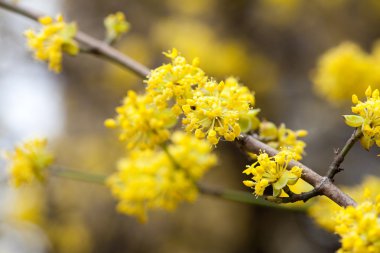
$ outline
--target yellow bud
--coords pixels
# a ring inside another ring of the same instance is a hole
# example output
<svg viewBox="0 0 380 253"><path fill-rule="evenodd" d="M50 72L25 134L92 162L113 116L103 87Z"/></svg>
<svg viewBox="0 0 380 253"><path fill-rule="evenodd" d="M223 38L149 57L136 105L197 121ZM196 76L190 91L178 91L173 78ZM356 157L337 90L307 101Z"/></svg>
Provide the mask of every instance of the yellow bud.
<svg viewBox="0 0 380 253"><path fill-rule="evenodd" d="M41 23L43 25L47 25L52 23L53 21L53 19L49 16L43 16L45 17L41 17L38 19L39 23Z"/></svg>
<svg viewBox="0 0 380 253"><path fill-rule="evenodd" d="M254 186L254 182L250 180L245 180L244 179L243 184L248 187L253 187Z"/></svg>
<svg viewBox="0 0 380 253"><path fill-rule="evenodd" d="M358 97L356 94L353 94L352 97L352 101L355 105L356 104L359 102Z"/></svg>
<svg viewBox="0 0 380 253"><path fill-rule="evenodd" d="M105 119L104 125L108 128L115 128L117 125L116 121L112 119L107 119L106 121Z"/></svg>
<svg viewBox="0 0 380 253"><path fill-rule="evenodd" d="M365 94L367 98L371 97L372 91L371 86L370 86L366 89Z"/></svg>

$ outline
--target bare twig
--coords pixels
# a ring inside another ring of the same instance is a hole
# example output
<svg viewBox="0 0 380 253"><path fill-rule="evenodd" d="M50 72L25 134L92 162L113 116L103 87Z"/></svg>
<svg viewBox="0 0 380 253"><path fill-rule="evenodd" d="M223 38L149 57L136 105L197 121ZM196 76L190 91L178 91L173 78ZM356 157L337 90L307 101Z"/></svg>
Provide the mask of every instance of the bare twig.
<svg viewBox="0 0 380 253"><path fill-rule="evenodd" d="M333 180L334 176L342 170L342 168L340 168L340 166L344 160L345 157L353 146L360 138L362 135L362 131L361 133L360 129L356 129L348 140L345 145L341 150L342 151L336 150L334 159L332 163L330 164L329 169L327 173L327 177L331 180Z"/></svg>
<svg viewBox="0 0 380 253"><path fill-rule="evenodd" d="M126 55L120 52L108 44L100 40L94 38L80 31L78 31L75 37L77 41L85 46L85 51L94 55L98 56L122 66L130 70L140 77L145 78L150 72L148 68ZM26 17L35 21L38 21L39 17L45 16L44 14L36 13L17 5L2 1L0 1L0 7L9 11L20 14ZM80 51L83 52L83 50Z"/></svg>

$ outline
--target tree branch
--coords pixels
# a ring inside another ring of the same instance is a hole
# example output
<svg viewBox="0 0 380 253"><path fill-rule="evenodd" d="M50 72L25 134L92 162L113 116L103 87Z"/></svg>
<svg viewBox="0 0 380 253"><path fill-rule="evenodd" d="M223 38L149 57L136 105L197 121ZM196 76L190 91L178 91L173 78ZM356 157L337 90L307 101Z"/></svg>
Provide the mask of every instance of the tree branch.
<svg viewBox="0 0 380 253"><path fill-rule="evenodd" d="M86 47L85 51L94 55L100 57L122 66L130 70L140 77L145 78L149 74L150 70L145 66L126 55L120 52L108 44L100 40L96 39L89 35L80 31L78 31L74 39ZM38 22L39 17L45 16L44 14L36 13L20 6L2 1L0 1L0 7L2 8L21 15Z"/></svg>
<svg viewBox="0 0 380 253"><path fill-rule="evenodd" d="M334 185L331 180L336 173L346 154L353 144L342 149L341 155L337 155L337 162L331 165L335 168L331 170L331 174L329 170L328 177L322 177L311 169L304 165L296 161L290 161L289 166L297 166L303 169L302 178L307 182L314 186L315 190L311 191L317 191L318 195L325 195L339 205L345 207L350 205L355 206L356 202ZM79 30L75 38L79 42L87 47L86 51L118 64L132 71L140 77L145 78L149 73L149 69L136 61L118 51L102 41L96 39L80 31ZM258 140L248 135L244 135L241 139L237 140L238 144L246 151L258 153L262 150L268 153L268 155L272 156L278 153L278 151ZM17 5L8 3L0 0L0 7L13 12L20 14L33 20L37 21L39 17L44 15L35 13L28 10ZM311 193L303 193L305 194L292 195L292 198L303 198L307 199ZM215 196L221 194L211 194ZM337 165L338 169L335 170L336 165Z"/></svg>

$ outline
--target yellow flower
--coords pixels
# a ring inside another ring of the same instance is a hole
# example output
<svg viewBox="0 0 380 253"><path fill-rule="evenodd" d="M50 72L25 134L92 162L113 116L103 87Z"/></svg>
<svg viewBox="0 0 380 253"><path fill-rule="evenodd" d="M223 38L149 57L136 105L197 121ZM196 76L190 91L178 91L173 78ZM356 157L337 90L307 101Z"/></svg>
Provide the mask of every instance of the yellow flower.
<svg viewBox="0 0 380 253"><path fill-rule="evenodd" d="M9 169L11 176L11 181L13 185L18 186L29 183L35 180L43 181L45 179L47 167L51 165L53 161L53 156L46 150L47 140L45 139L33 139L35 140L28 141L19 146L15 148L14 152L7 153L7 158L10 162Z"/></svg>
<svg viewBox="0 0 380 253"><path fill-rule="evenodd" d="M62 53L65 52L71 55L75 55L78 54L79 50L78 44L75 42L74 37L77 31L76 23L71 23L69 24L65 23L62 16L58 15L55 21L50 17L41 17L39 21L43 27L41 31L37 33L31 29L28 30L24 33L27 39L27 43L28 47L34 51L34 57L39 60L49 62L49 69L57 73L61 72Z"/></svg>
<svg viewBox="0 0 380 253"><path fill-rule="evenodd" d="M343 209L343 208L338 205L327 197L324 196L315 198L312 206L308 209L308 213L314 220L318 225L331 232L333 232L336 225L337 225L335 217L336 214ZM380 194L380 178L372 176L367 176L362 183L356 186L352 187L342 187L342 190L345 192L359 203L361 203L368 200L375 201L378 194ZM367 188L367 193L371 193L364 195L363 193Z"/></svg>
<svg viewBox="0 0 380 253"><path fill-rule="evenodd" d="M108 42L111 42L118 39L124 34L128 32L130 28L130 24L126 21L124 14L121 12L116 12L118 13L108 15L105 19L104 23L106 30L106 37Z"/></svg>
<svg viewBox="0 0 380 253"><path fill-rule="evenodd" d="M242 172L248 175L252 175L252 180L246 180L242 183L251 188L254 189L254 193L258 196L262 196L266 187L270 185L273 187L273 196L277 197L281 194L284 187L288 185L294 185L302 175L302 169L296 166L292 167L289 171L287 167L290 161L295 158L296 155L292 152L287 150L281 150L276 156L270 157L265 153L261 153L257 158L257 162L254 163Z"/></svg>
<svg viewBox="0 0 380 253"><path fill-rule="evenodd" d="M146 91L148 95L160 109L168 107L169 101L174 99L174 103L171 107L176 114L182 113L181 106L185 104L187 98L192 98L193 90L196 86L201 86L207 81L207 77L203 71L198 67L199 61L197 58L193 60L191 64L187 63L186 59L180 55L176 49L163 54L172 60L172 63L161 66L151 71L146 81L147 85Z"/></svg>
<svg viewBox="0 0 380 253"><path fill-rule="evenodd" d="M194 137L189 136L183 133L178 132L173 134L173 144L169 145L168 149L175 162L163 151L146 150L142 151L132 151L128 157L120 160L118 164L118 171L109 177L107 184L111 189L112 193L119 201L117 208L120 212L137 217L142 222L147 221L147 215L149 210L155 210L160 209L171 211L175 209L179 203L184 201L191 202L196 199L198 192L196 185L196 180L200 179L207 170L216 163L216 157L210 153L210 145L205 141L198 140Z"/></svg>
<svg viewBox="0 0 380 253"><path fill-rule="evenodd" d="M358 115L344 115L346 124L352 127L358 128L362 131L363 135L361 138L361 143L364 148L368 150L371 146L375 144L380 147L380 103L379 90L377 89L372 92L371 87L368 87L365 93L367 100L364 102L359 101L358 97L355 95L352 96L352 102L357 105L352 107L352 112Z"/></svg>
<svg viewBox="0 0 380 253"><path fill-rule="evenodd" d="M230 78L223 82L218 83L212 80L207 82L203 87L199 87L195 90L192 98L187 100L185 105L182 106L185 117L182 121L189 133L194 131L197 138L202 138L206 137L213 144L217 144L222 136L226 141L232 141L241 134L241 128L239 120L243 119L254 122L258 121L256 118L257 110L252 109L255 102L254 96L246 87L242 86L234 78ZM248 128L243 130L249 130Z"/></svg>
<svg viewBox="0 0 380 253"><path fill-rule="evenodd" d="M359 252L380 252L380 217L379 219L380 211L380 195L378 195L375 201L367 200L359 204L355 207L351 206L340 210L335 217L336 226L335 227L335 231L341 238L341 248L337 251L338 253Z"/></svg>
<svg viewBox="0 0 380 253"><path fill-rule="evenodd" d="M175 125L177 121L177 116L167 109L159 110L154 104L150 103L150 99L146 96L139 96L133 91L129 91L127 96L124 98L123 105L116 109L117 115L115 119L107 119L105 122L106 127L113 128L119 128L121 132L119 136L120 140L127 142L127 149L138 148L144 149L148 148L152 148L156 145L158 145L166 141L170 136L169 128Z"/></svg>
<svg viewBox="0 0 380 253"><path fill-rule="evenodd" d="M168 147L169 152L174 158L178 163L181 168L187 172L190 177L194 180L199 180L207 170L214 166L217 162L217 158L215 154L210 154L212 150L210 143L204 140L200 140L192 135L187 134L183 132L177 131L172 135L171 140L173 144Z"/></svg>
<svg viewBox="0 0 380 253"><path fill-rule="evenodd" d="M375 53L371 54L366 53L357 45L351 42L345 42L335 48L328 50L325 54L321 56L317 64L317 68L313 79L315 91L330 102L337 104L347 101L351 94L360 92L370 85L379 84L380 82L380 63L378 57L376 57Z"/></svg>
<svg viewBox="0 0 380 253"><path fill-rule="evenodd" d="M300 130L294 131L290 129L286 128L285 124L281 124L278 128L274 123L268 121L260 122L259 133L259 138L267 143L272 147L278 150L285 149L290 150L296 154L294 159L298 160L302 159L302 155L304 154L304 150L306 146L305 142L298 139L304 137L308 134L306 130Z"/></svg>

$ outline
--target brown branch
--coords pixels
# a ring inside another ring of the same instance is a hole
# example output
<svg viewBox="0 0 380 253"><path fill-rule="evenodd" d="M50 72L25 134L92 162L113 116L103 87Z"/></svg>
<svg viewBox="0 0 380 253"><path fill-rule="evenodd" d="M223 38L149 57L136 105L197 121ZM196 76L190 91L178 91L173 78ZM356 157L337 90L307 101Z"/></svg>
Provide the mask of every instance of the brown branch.
<svg viewBox="0 0 380 253"><path fill-rule="evenodd" d="M302 173L301 178L312 185L315 189L311 193L295 194L292 198L297 201L305 199L309 199L314 196L320 195L324 195L331 199L339 205L344 207L349 206L356 206L356 203L353 199L343 192L336 186L332 182L328 177L323 177L314 171L298 161L292 160L288 166L291 167L297 166L302 169ZM277 150L258 140L248 135L243 135L238 141L243 149L249 152L258 153L261 151L265 151L268 155L273 156L279 152Z"/></svg>
<svg viewBox="0 0 380 253"><path fill-rule="evenodd" d="M341 171L342 171L342 167L341 169L340 166L344 160L345 157L353 146L360 138L362 135L362 131L361 133L360 129L356 129L351 136L347 141L345 145L342 149L341 151L336 150L334 159L330 165L327 173L327 177L331 180L333 181L334 176Z"/></svg>
<svg viewBox="0 0 380 253"><path fill-rule="evenodd" d="M89 35L80 31L78 31L74 39L86 47L85 51L94 55L100 57L122 66L130 70L140 77L145 78L149 74L150 70L145 66L126 55L120 52L105 42L100 40L96 39ZM0 7L15 13L19 14L35 21L38 21L39 17L45 16L44 14L36 13L20 6L2 1L0 1Z"/></svg>
<svg viewBox="0 0 380 253"><path fill-rule="evenodd" d="M356 202L334 185L330 179L336 174L336 170L339 170L339 166L343 160L346 153L346 151L342 150L342 155L337 158L337 169L335 169L335 165L328 177L322 177L311 169L304 165L296 161L290 161L289 166L297 166L303 169L302 175L301 177L307 182L314 186L315 190L308 193L296 194L288 197L295 199L300 198L300 200L307 199L313 194L326 196L341 206L345 207L350 205L355 206ZM82 32L78 31L75 39L82 44L86 46L85 51L101 57L118 64L132 71L140 77L145 78L149 73L149 69L127 56L118 51L104 42L96 39ZM237 140L238 144L246 151L257 153L263 150L272 156L278 153L278 151L251 136L245 135L241 139ZM20 14L33 20L37 21L39 17L44 15L34 13L17 5L0 1L0 7L13 12Z"/></svg>

